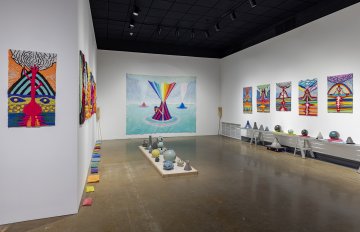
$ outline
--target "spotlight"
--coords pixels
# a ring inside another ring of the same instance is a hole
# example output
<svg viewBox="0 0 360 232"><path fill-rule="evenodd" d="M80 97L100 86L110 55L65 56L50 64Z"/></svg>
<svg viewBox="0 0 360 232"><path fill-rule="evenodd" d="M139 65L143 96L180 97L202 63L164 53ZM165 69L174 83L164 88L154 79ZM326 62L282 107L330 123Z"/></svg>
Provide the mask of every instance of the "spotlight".
<svg viewBox="0 0 360 232"><path fill-rule="evenodd" d="M140 12L140 11L139 7L135 5L133 11L133 13L131 13L135 16L138 16Z"/></svg>
<svg viewBox="0 0 360 232"><path fill-rule="evenodd" d="M178 28L176 28L175 33L176 37L179 37L180 36L180 32Z"/></svg>
<svg viewBox="0 0 360 232"><path fill-rule="evenodd" d="M193 29L191 32L191 39L194 39L195 37L195 31Z"/></svg>
<svg viewBox="0 0 360 232"><path fill-rule="evenodd" d="M130 21L129 25L131 29L135 27L135 23L133 19L130 19Z"/></svg>
<svg viewBox="0 0 360 232"><path fill-rule="evenodd" d="M128 33L131 35L129 36L133 36L133 32Z"/></svg>
<svg viewBox="0 0 360 232"><path fill-rule="evenodd" d="M159 26L158 25L157 31L158 35L160 35L162 31L162 28Z"/></svg>
<svg viewBox="0 0 360 232"><path fill-rule="evenodd" d="M208 36L210 36L208 31L206 31L204 32L205 36L206 39L210 37Z"/></svg>
<svg viewBox="0 0 360 232"><path fill-rule="evenodd" d="M219 23L216 23L214 27L215 29L215 31L219 32L220 30L220 28Z"/></svg>
<svg viewBox="0 0 360 232"><path fill-rule="evenodd" d="M249 3L252 8L256 7L257 5L256 0L249 0Z"/></svg>
<svg viewBox="0 0 360 232"><path fill-rule="evenodd" d="M237 16L236 15L235 11L232 11L230 14L230 18L233 22L235 20Z"/></svg>

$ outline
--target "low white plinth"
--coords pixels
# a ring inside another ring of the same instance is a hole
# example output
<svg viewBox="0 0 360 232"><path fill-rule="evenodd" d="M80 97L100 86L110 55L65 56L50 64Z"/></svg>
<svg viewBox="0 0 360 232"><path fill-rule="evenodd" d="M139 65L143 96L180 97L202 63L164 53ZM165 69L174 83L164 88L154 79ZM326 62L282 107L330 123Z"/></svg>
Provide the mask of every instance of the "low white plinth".
<svg viewBox="0 0 360 232"><path fill-rule="evenodd" d="M184 166L182 167L177 166L177 162L179 159L178 155L174 164L174 169L170 170L164 170L163 168L163 164L164 160L163 155L160 155L159 160L160 158L159 162L155 162L155 158L152 158L152 156L149 152L148 150L141 146L139 146L139 148L147 159L148 159L160 174L163 177L175 176L190 175L196 175L199 173L198 172L195 168L191 166L192 170L188 171L184 170L184 168L186 164L184 162Z"/></svg>

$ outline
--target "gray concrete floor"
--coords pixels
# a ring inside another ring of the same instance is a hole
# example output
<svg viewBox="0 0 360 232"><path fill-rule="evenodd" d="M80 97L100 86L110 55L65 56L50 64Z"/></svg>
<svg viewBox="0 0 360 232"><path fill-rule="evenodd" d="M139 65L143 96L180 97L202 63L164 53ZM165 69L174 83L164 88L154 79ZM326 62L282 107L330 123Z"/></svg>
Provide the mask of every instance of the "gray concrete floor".
<svg viewBox="0 0 360 232"><path fill-rule="evenodd" d="M343 232L360 231L360 176L355 170L312 159L306 159L286 153L278 153L266 150L266 148L219 136L205 136L201 137L167 138L165 145L169 148L173 148L182 159L190 159L192 165L199 170L199 175L162 178L137 147L142 143L140 139L104 141L102 146L101 183L95 184L96 192L86 195L93 196L94 204L90 207L82 207L77 215L60 217L13 224L0 227L0 232L30 231L34 232L41 231L84 231L88 232L117 231L239 231L249 232L256 231L269 231L279 232L304 231L315 232L320 231Z"/></svg>

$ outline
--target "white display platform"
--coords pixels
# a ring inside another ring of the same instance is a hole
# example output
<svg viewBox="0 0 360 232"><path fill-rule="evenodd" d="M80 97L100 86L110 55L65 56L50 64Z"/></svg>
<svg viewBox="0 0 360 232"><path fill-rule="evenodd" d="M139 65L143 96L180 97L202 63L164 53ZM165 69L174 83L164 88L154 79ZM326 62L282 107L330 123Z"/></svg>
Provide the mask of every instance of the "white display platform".
<svg viewBox="0 0 360 232"><path fill-rule="evenodd" d="M198 172L195 168L191 166L192 170L189 171L185 171L184 168L186 164L184 162L184 166L182 167L177 166L177 162L179 159L178 155L174 164L174 169L170 170L164 170L163 168L163 164L164 160L163 155L160 155L159 159L161 160L159 162L155 162L155 160L149 152L148 150L141 146L139 146L139 148L147 159L148 159L160 174L163 177L175 176L192 175L196 175L199 173Z"/></svg>

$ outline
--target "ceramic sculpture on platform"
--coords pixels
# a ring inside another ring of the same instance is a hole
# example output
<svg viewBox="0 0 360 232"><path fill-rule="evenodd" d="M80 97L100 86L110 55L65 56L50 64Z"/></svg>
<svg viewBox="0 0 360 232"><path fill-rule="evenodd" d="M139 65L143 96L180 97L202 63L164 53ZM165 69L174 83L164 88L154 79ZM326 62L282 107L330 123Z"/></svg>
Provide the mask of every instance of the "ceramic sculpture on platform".
<svg viewBox="0 0 360 232"><path fill-rule="evenodd" d="M267 127L266 125L265 131L269 131L268 125Z"/></svg>
<svg viewBox="0 0 360 232"><path fill-rule="evenodd" d="M159 149L153 149L151 153L152 154L152 158L156 158L160 156L160 152Z"/></svg>
<svg viewBox="0 0 360 232"><path fill-rule="evenodd" d="M159 136L157 139L158 142L163 142L164 140L162 136Z"/></svg>
<svg viewBox="0 0 360 232"><path fill-rule="evenodd" d="M174 167L173 162L168 160L166 160L163 165L163 169L166 170L172 170Z"/></svg>
<svg viewBox="0 0 360 232"><path fill-rule="evenodd" d="M164 159L166 161L168 161L175 162L176 158L176 154L174 150L170 149L169 149L163 153Z"/></svg>
<svg viewBox="0 0 360 232"><path fill-rule="evenodd" d="M348 137L346 141L346 144L355 144L351 137Z"/></svg>
<svg viewBox="0 0 360 232"><path fill-rule="evenodd" d="M143 140L143 142L142 147L147 148L148 146L148 140Z"/></svg>
<svg viewBox="0 0 360 232"><path fill-rule="evenodd" d="M317 139L321 140L324 139L322 134L323 133L319 132L316 138Z"/></svg>
<svg viewBox="0 0 360 232"><path fill-rule="evenodd" d="M152 153L153 148L152 147L150 144L148 148L150 154L151 153Z"/></svg>
<svg viewBox="0 0 360 232"><path fill-rule="evenodd" d="M335 131L331 131L329 134L330 139L335 140L339 140L340 135L339 132Z"/></svg>
<svg viewBox="0 0 360 232"><path fill-rule="evenodd" d="M159 148L163 148L164 147L164 143L162 142L158 142L157 147Z"/></svg>
<svg viewBox="0 0 360 232"><path fill-rule="evenodd" d="M260 125L259 129L260 131L264 131L264 129L263 125Z"/></svg>
<svg viewBox="0 0 360 232"><path fill-rule="evenodd" d="M182 167L184 166L184 161L180 159L177 161L177 166Z"/></svg>
<svg viewBox="0 0 360 232"><path fill-rule="evenodd" d="M254 130L258 130L257 123L255 121L254 124L253 128Z"/></svg>
<svg viewBox="0 0 360 232"><path fill-rule="evenodd" d="M276 125L274 128L275 131L277 132L281 132L281 126L280 125Z"/></svg>
<svg viewBox="0 0 360 232"><path fill-rule="evenodd" d="M186 164L184 168L185 171L191 171L192 169L190 165L190 161L188 160L185 161Z"/></svg>
<svg viewBox="0 0 360 232"><path fill-rule="evenodd" d="M160 152L160 155L164 155L162 154L168 149L164 147L161 148L158 148Z"/></svg>
<svg viewBox="0 0 360 232"><path fill-rule="evenodd" d="M301 131L301 135L305 137L309 136L308 135L308 130L304 129Z"/></svg>
<svg viewBox="0 0 360 232"><path fill-rule="evenodd" d="M156 157L155 160L155 162L159 162L160 161L159 157Z"/></svg>
<svg viewBox="0 0 360 232"><path fill-rule="evenodd" d="M148 143L148 147L150 145L152 145L152 137L153 136L149 135Z"/></svg>
<svg viewBox="0 0 360 232"><path fill-rule="evenodd" d="M153 149L157 149L158 147L158 143L159 142L155 141L152 143L152 147Z"/></svg>
<svg viewBox="0 0 360 232"><path fill-rule="evenodd" d="M252 128L248 119L245 127L247 129L252 129Z"/></svg>
<svg viewBox="0 0 360 232"><path fill-rule="evenodd" d="M293 129L289 129L288 132L289 135L294 135L294 130Z"/></svg>

